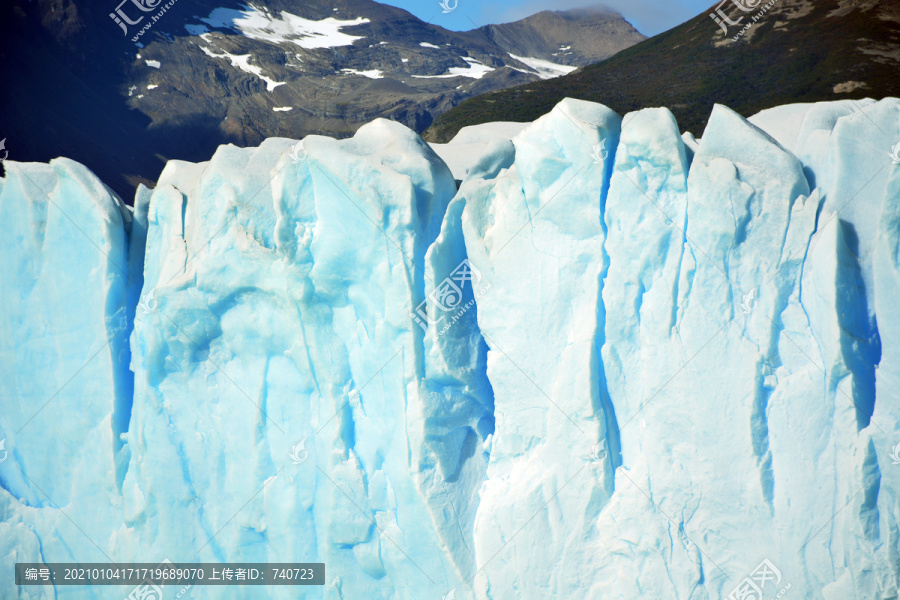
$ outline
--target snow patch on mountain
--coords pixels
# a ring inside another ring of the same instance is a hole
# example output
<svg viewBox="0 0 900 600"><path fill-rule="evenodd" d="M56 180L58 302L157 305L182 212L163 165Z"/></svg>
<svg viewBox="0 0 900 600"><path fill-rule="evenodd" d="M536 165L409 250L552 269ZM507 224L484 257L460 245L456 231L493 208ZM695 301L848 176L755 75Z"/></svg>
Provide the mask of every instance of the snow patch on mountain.
<svg viewBox="0 0 900 600"><path fill-rule="evenodd" d="M436 79L457 77L461 76L470 78L479 79L495 69L485 65L476 59L469 57L459 57L469 65L466 67L450 67L447 73L439 75L413 75L414 78L425 79Z"/></svg>
<svg viewBox="0 0 900 600"><path fill-rule="evenodd" d="M209 56L215 58L225 58L229 60L232 66L251 74L261 79L266 83L267 91L272 91L281 85L285 85L286 82L278 82L263 75L261 67L250 64L251 54L241 55L234 55L224 51L220 55L205 47L201 47L202 51Z"/></svg>
<svg viewBox="0 0 900 600"><path fill-rule="evenodd" d="M271 14L268 9L251 5L243 10L224 8L215 8L209 16L200 20L214 28L227 28L236 30L246 37L275 44L292 43L305 49L328 48L352 45L356 40L364 39L364 36L355 36L342 32L343 28L369 23L370 19L359 17L354 19L342 20L331 17L320 20L309 20L282 10L279 17Z"/></svg>
<svg viewBox="0 0 900 600"><path fill-rule="evenodd" d="M528 66L543 79L549 79L568 74L577 69L577 67L564 65L555 63L542 59L527 57L523 57L511 54L509 54L510 57Z"/></svg>
<svg viewBox="0 0 900 600"><path fill-rule="evenodd" d="M350 68L345 68L340 71L349 74L362 76L373 79L378 79L383 78L383 71L376 69L366 70L362 71Z"/></svg>

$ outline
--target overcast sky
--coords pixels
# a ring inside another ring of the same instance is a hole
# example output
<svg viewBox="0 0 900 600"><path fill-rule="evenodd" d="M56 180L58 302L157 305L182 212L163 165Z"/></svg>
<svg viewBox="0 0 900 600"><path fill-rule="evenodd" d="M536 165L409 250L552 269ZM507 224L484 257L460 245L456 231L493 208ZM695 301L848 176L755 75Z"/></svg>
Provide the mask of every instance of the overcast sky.
<svg viewBox="0 0 900 600"><path fill-rule="evenodd" d="M571 8L598 5L597 0L445 0L451 9L456 3L456 8L444 14L440 0L377 0L383 3L401 7L423 20L453 30L468 30L487 24L514 21L543 10L562 10ZM682 23L715 5L715 0L607 0L602 4L620 13L643 34L650 36L660 33Z"/></svg>

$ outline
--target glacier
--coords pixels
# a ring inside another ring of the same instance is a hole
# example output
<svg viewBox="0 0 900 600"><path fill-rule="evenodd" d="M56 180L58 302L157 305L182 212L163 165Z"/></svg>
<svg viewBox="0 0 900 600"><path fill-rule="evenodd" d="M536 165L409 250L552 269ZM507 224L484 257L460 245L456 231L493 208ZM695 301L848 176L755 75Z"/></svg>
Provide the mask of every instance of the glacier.
<svg viewBox="0 0 900 600"><path fill-rule="evenodd" d="M325 562L325 586L198 586L166 589L166 598L491 599L898 599L900 576L900 162L889 153L900 139L900 99L782 105L747 118L717 104L701 137L682 131L667 108L649 108L620 116L603 105L568 99L531 124L497 123L463 129L451 143L430 145L404 126L379 118L346 140L270 138L256 148L221 147L207 163L168 162L154 190L141 187L128 207L84 166L63 157L46 164L6 162L0 189L0 434L6 453L0 464L0 560L5 575L21 562ZM131 590L115 586L19 586L0 576L0 598L124 598Z"/></svg>

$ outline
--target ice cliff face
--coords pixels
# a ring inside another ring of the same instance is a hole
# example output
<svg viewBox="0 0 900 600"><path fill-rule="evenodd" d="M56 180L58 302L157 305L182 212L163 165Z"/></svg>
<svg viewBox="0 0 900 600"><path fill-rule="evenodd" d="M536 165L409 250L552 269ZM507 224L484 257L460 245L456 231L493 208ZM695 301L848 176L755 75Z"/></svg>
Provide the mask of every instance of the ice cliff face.
<svg viewBox="0 0 900 600"><path fill-rule="evenodd" d="M900 168L888 154L900 138L900 100L783 106L746 119L717 106L699 142L681 133L669 110L652 108L620 117L603 106L569 99L512 138L469 133L452 171L419 137L399 124L378 119L346 141L310 136L300 144L273 137L257 148L221 147L208 164L169 163L155 190L140 190L133 210L125 207L85 168L61 158L48 165L8 163L0 188L0 366L0 427L9 457L0 464L0 555L9 573L14 562L200 561L325 562L327 586L266 589L265 597L370 599L659 598L746 598L755 585L769 598L897 598L900 570ZM0 583L2 597L121 598L122 587L16 588L9 577ZM194 586L189 598L253 598L253 588Z"/></svg>

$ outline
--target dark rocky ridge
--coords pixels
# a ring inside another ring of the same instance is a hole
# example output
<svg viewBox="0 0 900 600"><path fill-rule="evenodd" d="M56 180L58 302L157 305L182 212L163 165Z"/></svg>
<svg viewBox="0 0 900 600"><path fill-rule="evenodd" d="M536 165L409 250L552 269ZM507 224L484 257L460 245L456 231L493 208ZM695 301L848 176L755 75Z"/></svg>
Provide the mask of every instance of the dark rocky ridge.
<svg viewBox="0 0 900 600"><path fill-rule="evenodd" d="M511 54L519 56L544 58L560 64L579 66L598 62L615 54L619 51L636 43L634 28L617 13L613 13L598 7L593 9L575 9L561 12L553 11L543 11L516 22L497 25L488 25L479 29L489 39ZM641 37L639 41L647 38Z"/></svg>

